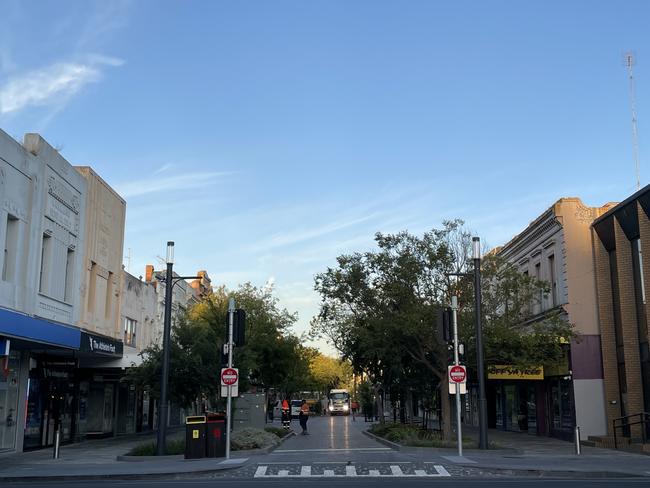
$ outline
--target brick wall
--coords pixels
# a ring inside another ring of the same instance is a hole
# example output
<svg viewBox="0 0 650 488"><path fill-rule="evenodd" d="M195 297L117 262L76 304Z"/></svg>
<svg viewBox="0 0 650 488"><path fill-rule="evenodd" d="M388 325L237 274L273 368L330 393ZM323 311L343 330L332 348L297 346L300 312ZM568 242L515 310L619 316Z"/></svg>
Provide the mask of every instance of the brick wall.
<svg viewBox="0 0 650 488"><path fill-rule="evenodd" d="M630 242L625 235L616 217L614 223L617 263L617 273L620 302L620 316L624 347L625 369L627 388L627 414L643 412L643 393L641 377L636 302L633 273L632 248ZM641 425L631 426L631 437L641 437Z"/></svg>

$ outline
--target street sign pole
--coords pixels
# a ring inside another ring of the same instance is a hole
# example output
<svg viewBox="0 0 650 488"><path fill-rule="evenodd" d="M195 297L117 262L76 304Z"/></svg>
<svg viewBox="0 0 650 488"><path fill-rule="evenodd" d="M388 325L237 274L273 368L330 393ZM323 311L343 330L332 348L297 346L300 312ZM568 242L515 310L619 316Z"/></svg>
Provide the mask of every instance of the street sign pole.
<svg viewBox="0 0 650 488"><path fill-rule="evenodd" d="M459 366L459 346L458 337L457 314L458 303L457 302L457 296L451 296L452 319L454 350L454 365ZM461 392L460 394L461 386L459 382L455 387L456 409L457 433L458 456L463 456L461 418Z"/></svg>
<svg viewBox="0 0 650 488"><path fill-rule="evenodd" d="M230 298L229 302L228 315L228 368L232 368L233 364L233 329L235 306L235 302L234 298ZM232 391L232 385L227 385L227 396L226 429L226 459L230 459L230 450L231 422Z"/></svg>

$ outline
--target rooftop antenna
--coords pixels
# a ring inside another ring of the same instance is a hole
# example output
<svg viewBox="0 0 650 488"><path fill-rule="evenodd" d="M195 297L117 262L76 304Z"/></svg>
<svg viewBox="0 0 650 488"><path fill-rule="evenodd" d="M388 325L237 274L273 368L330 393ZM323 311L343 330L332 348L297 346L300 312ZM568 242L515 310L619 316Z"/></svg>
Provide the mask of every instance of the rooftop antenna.
<svg viewBox="0 0 650 488"><path fill-rule="evenodd" d="M636 169L637 190L640 190L640 169L638 145L637 120L636 109L635 82L633 72L633 67L636 63L635 54L631 51L624 54L624 61L628 74L630 94L630 99L632 118L632 133L633 153Z"/></svg>
<svg viewBox="0 0 650 488"><path fill-rule="evenodd" d="M126 263L127 261L127 267L126 265L127 272L131 273L130 272L131 258L131 248L128 248L128 253L125 257Z"/></svg>

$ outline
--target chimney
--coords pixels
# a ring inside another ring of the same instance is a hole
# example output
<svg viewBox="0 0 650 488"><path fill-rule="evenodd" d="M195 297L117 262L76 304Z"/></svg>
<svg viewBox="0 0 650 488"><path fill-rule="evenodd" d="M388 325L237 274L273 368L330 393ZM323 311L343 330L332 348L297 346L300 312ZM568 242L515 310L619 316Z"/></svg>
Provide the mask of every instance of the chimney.
<svg viewBox="0 0 650 488"><path fill-rule="evenodd" d="M153 265L148 264L145 268L145 281L147 282L151 282L153 279L153 273L154 269Z"/></svg>

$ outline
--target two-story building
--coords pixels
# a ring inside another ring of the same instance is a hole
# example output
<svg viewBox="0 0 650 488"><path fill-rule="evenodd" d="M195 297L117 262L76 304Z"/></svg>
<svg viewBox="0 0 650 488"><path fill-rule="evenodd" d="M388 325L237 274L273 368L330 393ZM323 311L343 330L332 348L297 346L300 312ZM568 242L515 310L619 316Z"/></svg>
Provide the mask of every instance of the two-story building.
<svg viewBox="0 0 650 488"><path fill-rule="evenodd" d="M525 229L497 251L502 256L524 273L549 283L550 292L546 295L541 294L530 305L528 322L540 321L552 314L557 314L574 325L577 336L566 344L566 361L554 369L539 367L527 372L511 371L501 365L488 365L488 415L491 426L501 429L567 438L572 437L575 426L580 426L583 437L605 433L605 413L603 371L600 357L601 341L596 295L594 263L592 257L590 227L593 221L609 209L611 204L596 208L585 206L579 198L562 198L556 202Z"/></svg>

